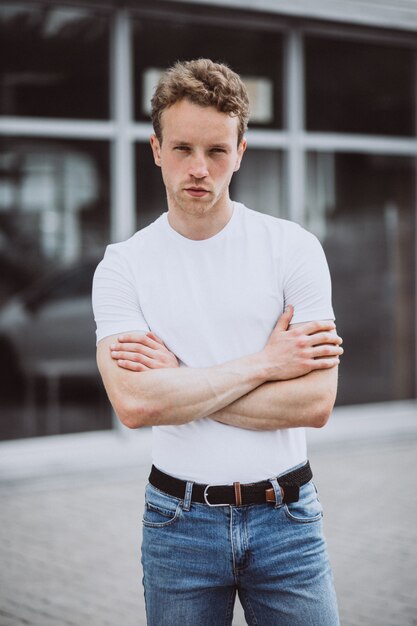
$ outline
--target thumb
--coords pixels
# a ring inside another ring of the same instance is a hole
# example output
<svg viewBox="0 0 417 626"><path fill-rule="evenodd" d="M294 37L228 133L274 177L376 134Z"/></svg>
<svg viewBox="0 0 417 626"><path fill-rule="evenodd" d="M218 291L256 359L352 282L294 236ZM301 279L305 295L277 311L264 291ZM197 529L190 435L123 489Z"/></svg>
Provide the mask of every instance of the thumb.
<svg viewBox="0 0 417 626"><path fill-rule="evenodd" d="M278 320L277 324L276 325L276 329L278 329L283 331L287 331L294 313L294 309L293 305L289 304L284 311Z"/></svg>

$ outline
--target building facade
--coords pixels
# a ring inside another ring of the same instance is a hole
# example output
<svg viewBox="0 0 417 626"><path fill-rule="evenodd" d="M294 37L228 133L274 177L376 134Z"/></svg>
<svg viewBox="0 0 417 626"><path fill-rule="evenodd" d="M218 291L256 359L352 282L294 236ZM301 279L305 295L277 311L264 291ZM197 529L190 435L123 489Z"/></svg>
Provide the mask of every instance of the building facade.
<svg viewBox="0 0 417 626"><path fill-rule="evenodd" d="M179 59L206 57L229 63L248 83L252 113L247 137L249 146L241 168L232 183L232 196L257 210L299 222L317 235L325 248L332 275L334 307L346 350L340 372L339 405L406 400L416 397L416 372L417 2L409 0L397 7L383 0L362 1L216 0L200 2L12 1L5 0L0 7L0 342L0 438L14 438L116 427L95 367L94 330L89 294L92 272L107 243L125 239L166 210L163 185L151 158L149 108L151 93L161 71Z"/></svg>

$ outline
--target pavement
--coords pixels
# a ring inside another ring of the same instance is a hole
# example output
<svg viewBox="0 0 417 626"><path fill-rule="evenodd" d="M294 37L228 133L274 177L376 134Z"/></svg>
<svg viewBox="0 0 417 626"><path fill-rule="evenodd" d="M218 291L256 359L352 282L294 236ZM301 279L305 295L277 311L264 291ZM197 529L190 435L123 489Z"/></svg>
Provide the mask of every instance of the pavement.
<svg viewBox="0 0 417 626"><path fill-rule="evenodd" d="M150 432L146 430L74 435L0 443L0 626L145 626L139 557L143 493L150 462ZM324 525L334 572L342 626L417 626L417 501L414 484L417 473L417 401L337 409L326 428L309 432L309 454L320 496L325 510ZM241 607L237 603L233 626L245 625Z"/></svg>

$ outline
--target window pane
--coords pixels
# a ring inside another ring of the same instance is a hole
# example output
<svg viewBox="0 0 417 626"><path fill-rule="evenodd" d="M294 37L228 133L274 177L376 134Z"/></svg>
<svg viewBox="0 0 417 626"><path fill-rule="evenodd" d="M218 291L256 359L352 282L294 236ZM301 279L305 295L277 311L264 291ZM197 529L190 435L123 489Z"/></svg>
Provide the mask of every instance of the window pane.
<svg viewBox="0 0 417 626"><path fill-rule="evenodd" d="M135 82L135 116L137 120L149 120L149 101L161 71L180 60L206 57L229 64L247 83L251 101L252 116L251 127L264 126L282 128L282 36L276 33L238 28L234 29L225 27L185 23L179 20L169 22L143 19L135 21L134 32L135 76L140 77Z"/></svg>
<svg viewBox="0 0 417 626"><path fill-rule="evenodd" d="M280 151L274 150L248 149L243 158L240 169L233 177L231 187L231 197L235 200L241 202L251 209L278 217L288 217L286 209L287 205L286 198L286 189L284 185L283 168L283 156Z"/></svg>
<svg viewBox="0 0 417 626"><path fill-rule="evenodd" d="M161 173L161 169L155 165L149 143L137 143L136 148L136 186L137 228L140 229L145 227L154 221L163 213L167 211L167 205L165 189L162 179Z"/></svg>
<svg viewBox="0 0 417 626"><path fill-rule="evenodd" d="M109 161L109 147L107 143L87 141L68 141L6 138L0 145L0 272L2 277L0 292L0 347L3 357L0 363L0 439L89 430L110 427L111 417L95 364L95 329L91 306L91 282L94 269L109 239L109 203L108 199Z"/></svg>
<svg viewBox="0 0 417 626"><path fill-rule="evenodd" d="M103 119L109 117L109 22L107 17L83 8L42 6L29 6L18 2L3 5L0 9L0 111L1 115Z"/></svg>
<svg viewBox="0 0 417 626"><path fill-rule="evenodd" d="M415 233L416 181L415 162L412 158L348 154L317 154L308 155L308 227L322 239L332 273L333 297L338 329L343 337L345 350L340 371L338 402L344 404L415 398L415 351L416 347L415 326L415 257L416 237Z"/></svg>
<svg viewBox="0 0 417 626"><path fill-rule="evenodd" d="M416 72L415 59L415 51L410 49L378 44L327 38L307 37L305 43L306 93L306 124L307 130L404 136L412 136L416 133L415 120L416 92L415 76Z"/></svg>

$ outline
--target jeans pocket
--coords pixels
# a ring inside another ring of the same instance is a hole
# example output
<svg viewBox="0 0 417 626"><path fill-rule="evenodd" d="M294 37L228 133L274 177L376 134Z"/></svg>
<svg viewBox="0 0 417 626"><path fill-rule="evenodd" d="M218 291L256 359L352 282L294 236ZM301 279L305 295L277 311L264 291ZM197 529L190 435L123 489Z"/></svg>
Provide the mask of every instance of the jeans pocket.
<svg viewBox="0 0 417 626"><path fill-rule="evenodd" d="M310 523L318 521L323 517L323 508L318 498L316 488L313 482L310 482L300 488L300 496L297 502L286 504L284 507L285 514L291 521L299 523Z"/></svg>
<svg viewBox="0 0 417 626"><path fill-rule="evenodd" d="M145 494L145 501L143 517L143 525L152 528L162 528L171 525L178 520L182 512L181 501L163 493L148 485Z"/></svg>

